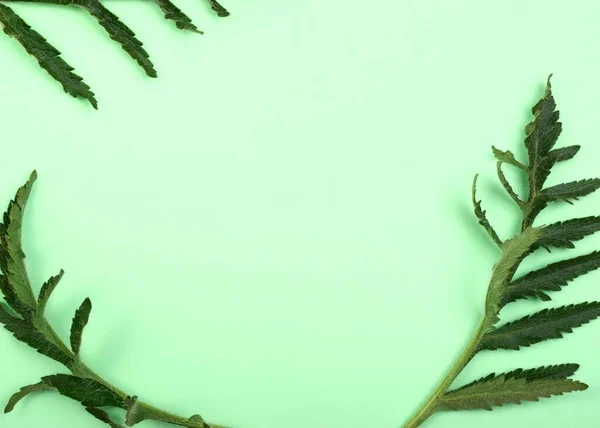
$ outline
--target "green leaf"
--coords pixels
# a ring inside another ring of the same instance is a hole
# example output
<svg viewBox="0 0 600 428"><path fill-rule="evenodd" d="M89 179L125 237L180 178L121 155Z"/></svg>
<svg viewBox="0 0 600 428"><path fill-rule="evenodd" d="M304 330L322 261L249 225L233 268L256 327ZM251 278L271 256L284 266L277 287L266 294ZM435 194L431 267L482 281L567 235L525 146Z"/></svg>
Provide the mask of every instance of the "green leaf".
<svg viewBox="0 0 600 428"><path fill-rule="evenodd" d="M557 185L542 190L535 199L531 203L529 209L526 213L524 221L525 224L532 224L537 215L551 202L562 201L572 204L571 200L576 200L593 192L600 188L600 179L586 179Z"/></svg>
<svg viewBox="0 0 600 428"><path fill-rule="evenodd" d="M0 305L0 322L4 325L5 329L11 332L19 340L27 344L35 349L40 353L49 357L63 364L68 367L72 367L73 359L69 355L47 339L44 334L40 332L34 327L32 319L23 319L15 317L9 313L2 303Z"/></svg>
<svg viewBox="0 0 600 428"><path fill-rule="evenodd" d="M14 311L22 317L28 319L32 317L34 312L34 309L22 303L16 295L12 287L8 281L8 278L4 275L0 275L0 289L4 297L6 302L10 307Z"/></svg>
<svg viewBox="0 0 600 428"><path fill-rule="evenodd" d="M572 200L576 200L593 192L600 188L600 179L584 179L586 180L575 181L561 184L544 189L539 196L546 201L555 201L562 200L568 202Z"/></svg>
<svg viewBox="0 0 600 428"><path fill-rule="evenodd" d="M528 151L529 163L530 202L535 198L537 194L541 189L550 172L550 167L544 160L557 141L559 136L562 131L562 123L558 121L559 117L559 113L556 109L556 104L552 92L550 80L551 76L548 79L545 94L541 100L533 107L532 112L535 118L526 128L526 134L525 145Z"/></svg>
<svg viewBox="0 0 600 428"><path fill-rule="evenodd" d="M22 399L28 395L34 393L47 391L55 389L54 388L42 382L39 383L22 387L18 392L12 395L7 404L5 408L4 413L8 413L12 411L17 403Z"/></svg>
<svg viewBox="0 0 600 428"><path fill-rule="evenodd" d="M87 99L93 107L97 109L98 105L94 95L89 86L84 82L82 78L73 72L74 68L71 66L60 57L61 53L45 40L46 39L33 29L9 7L0 4L0 23L3 27L4 32L9 36L13 37L24 47L27 52L38 60L40 66L45 70L56 80L63 86L64 91L72 96Z"/></svg>
<svg viewBox="0 0 600 428"><path fill-rule="evenodd" d="M38 297L38 308L37 312L39 316L43 316L47 303L52 293L64 275L64 272L61 268L59 274L51 277L43 284Z"/></svg>
<svg viewBox="0 0 600 428"><path fill-rule="evenodd" d="M525 171L527 171L527 167L523 164L521 162L517 161L513 153L509 151L503 151L499 149L494 146L492 146L493 153L496 158L500 162L509 164Z"/></svg>
<svg viewBox="0 0 600 428"><path fill-rule="evenodd" d="M188 30L200 34L204 34L193 23L191 19L184 13L174 4L169 0L155 0L164 13L166 19L171 20L176 24L177 28L184 30Z"/></svg>
<svg viewBox="0 0 600 428"><path fill-rule="evenodd" d="M474 208L475 214L479 221L479 224L483 226L483 227L494 242L500 246L502 245L502 241L498 236L494 229L489 222L486 216L486 211L482 209L481 205L481 201L478 201L476 195L476 187L478 175L475 175L473 182L472 189L472 201Z"/></svg>
<svg viewBox="0 0 600 428"><path fill-rule="evenodd" d="M570 248L574 248L573 242L579 240L600 230L600 217L589 216L556 223L546 226L542 228L542 234L540 238L539 245L545 247Z"/></svg>
<svg viewBox="0 0 600 428"><path fill-rule="evenodd" d="M438 401L437 410L469 410L478 409L491 410L496 407L506 404L519 404L524 401L539 401L539 399L562 395L569 392L586 390L588 386L583 383L569 379L559 378L538 378L530 379L516 375L512 372L507 374L503 374L496 376L492 374L460 389L445 393Z"/></svg>
<svg viewBox="0 0 600 428"><path fill-rule="evenodd" d="M579 151L581 147L580 145L572 145L574 146L569 146L561 148L551 150L548 154L547 159L548 164L546 165L549 170L555 163L564 161L572 159Z"/></svg>
<svg viewBox="0 0 600 428"><path fill-rule="evenodd" d="M87 297L83 302L79 308L75 313L72 324L70 337L71 347L73 351L76 355L79 354L81 343L83 331L89 320L89 316L92 308L91 300Z"/></svg>
<svg viewBox="0 0 600 428"><path fill-rule="evenodd" d="M564 333L571 333L572 329L580 326L600 316L600 302L585 303L565 306L551 309L547 309L506 324L485 334L481 343L481 349L493 350L498 349L508 349L517 350L521 347L526 347L545 340L562 338Z"/></svg>
<svg viewBox="0 0 600 428"><path fill-rule="evenodd" d="M42 377L43 382L48 385L55 388L60 394L70 398L79 402L86 407L114 407L125 408L125 403L123 398L117 393L93 379L87 378L83 378L72 375L60 374Z"/></svg>
<svg viewBox="0 0 600 428"><path fill-rule="evenodd" d="M57 374L43 377L40 383L24 387L18 392L12 396L7 405L5 412L11 411L16 403L29 394L33 392L53 390L57 391L62 395L78 401L86 407L90 408L105 407L117 407L124 408L124 400L115 392L98 382L92 379L63 374ZM89 412L96 416L96 413Z"/></svg>
<svg viewBox="0 0 600 428"><path fill-rule="evenodd" d="M507 379L525 379L529 381L543 379L565 379L571 377L579 368L579 364L561 364L559 365L544 366L532 369L517 369L502 375ZM450 392L456 392L470 387L474 385L494 379L496 376L495 372L465 385Z"/></svg>
<svg viewBox="0 0 600 428"><path fill-rule="evenodd" d="M37 178L36 172L34 171L27 182L23 186L19 188L14 199L9 204L4 216L3 222L0 226L0 267L14 293L16 299L33 310L35 310L37 304L27 273L24 260L25 255L22 249L22 225L25 208L34 183Z"/></svg>
<svg viewBox="0 0 600 428"><path fill-rule="evenodd" d="M123 428L123 426L114 422L110 417L107 412L101 409L92 407L87 407L86 410L95 417L99 420L107 424L112 428Z"/></svg>
<svg viewBox="0 0 600 428"><path fill-rule="evenodd" d="M547 366L542 366L537 368L524 370L522 369L517 369L505 374L505 378L513 378L518 379L523 378L529 381L540 379L565 379L574 375L579 368L578 364L571 363L569 364L563 364Z"/></svg>
<svg viewBox="0 0 600 428"><path fill-rule="evenodd" d="M217 0L208 0L209 3L212 9L216 12L219 17L226 17L230 15L230 13L220 4L219 4Z"/></svg>
<svg viewBox="0 0 600 428"><path fill-rule="evenodd" d="M589 254L551 264L541 269L531 272L512 282L507 288L504 300L504 304L528 297L536 297L544 301L549 301L552 299L545 293L549 291L560 291L562 286L567 286L569 281L594 270L600 268L600 252L595 251Z"/></svg>
<svg viewBox="0 0 600 428"><path fill-rule="evenodd" d="M127 26L113 13L102 5L99 0L75 0L75 3L86 9L93 16L97 19L100 24L108 33L113 40L121 44L122 48L142 67L148 76L153 77L157 77L157 73L152 62L149 60L149 55L142 46L142 42L137 39L134 32Z"/></svg>

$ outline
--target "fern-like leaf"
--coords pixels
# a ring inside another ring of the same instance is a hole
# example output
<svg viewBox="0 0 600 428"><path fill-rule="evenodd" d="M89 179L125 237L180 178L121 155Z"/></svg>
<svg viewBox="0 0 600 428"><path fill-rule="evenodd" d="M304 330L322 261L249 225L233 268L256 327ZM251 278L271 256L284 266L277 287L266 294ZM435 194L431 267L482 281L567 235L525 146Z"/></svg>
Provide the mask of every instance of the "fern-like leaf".
<svg viewBox="0 0 600 428"><path fill-rule="evenodd" d="M81 77L73 72L74 68L62 59L59 51L46 40L43 36L33 29L16 13L10 7L0 4L0 25L6 34L16 39L26 50L30 54L37 59L41 67L63 86L64 91L75 97L87 99L94 108L98 109L98 104L94 94ZM65 6L78 6L85 9L96 18L112 39L118 42L122 47L144 70L149 77L157 77L156 70L140 40L135 36L134 32L98 0L1 0L5 2L24 1L32 3L44 3ZM178 28L202 34L190 18L170 0L153 0L162 10L166 19L174 22ZM211 8L219 17L225 17L231 15L217 0L207 0Z"/></svg>
<svg viewBox="0 0 600 428"><path fill-rule="evenodd" d="M571 333L573 329L589 322L600 316L600 302L582 303L581 304L564 306L552 309L547 309L506 324L485 334L482 340L480 348L489 350L502 349L508 349L517 350L521 347L526 347L545 340L562 338L564 333Z"/></svg>
<svg viewBox="0 0 600 428"><path fill-rule="evenodd" d="M166 19L171 20L176 24L177 28L184 30L188 30L199 34L203 34L203 32L199 30L197 26L193 24L191 18L185 14L185 13L169 0L155 0L163 12Z"/></svg>
<svg viewBox="0 0 600 428"><path fill-rule="evenodd" d="M559 115L553 95L549 76L547 83L545 96L531 109L536 119L526 126L526 134L525 145L528 151L529 165L530 202L534 199L540 191L550 172L550 169L544 161L550 151L556 143L562 131L562 123L558 121Z"/></svg>
<svg viewBox="0 0 600 428"><path fill-rule="evenodd" d="M150 61L148 52L143 48L142 42L137 39L134 32L127 26L113 13L101 4L100 0L75 0L76 3L87 10L90 14L96 18L101 26L105 29L113 40L121 44L122 48L142 67L148 76L153 77L157 77L157 73L152 62Z"/></svg>
<svg viewBox="0 0 600 428"><path fill-rule="evenodd" d="M117 407L124 408L124 400L115 392L95 380L88 378L83 378L73 375L58 374L43 377L40 383L23 388L11 398L12 408L21 399L29 393L40 390L57 390L60 394L80 402L84 406L92 408L103 407Z"/></svg>
<svg viewBox="0 0 600 428"><path fill-rule="evenodd" d="M552 299L546 293L550 291L560 291L562 286L567 286L568 282L580 276L597 269L600 267L600 252L595 251L589 254L551 264L541 269L531 272L512 282L507 288L504 300L504 304L512 302L516 300L531 297L536 297L543 301L549 301Z"/></svg>
<svg viewBox="0 0 600 428"><path fill-rule="evenodd" d="M72 322L70 338L71 346L74 354L78 355L80 349L83 331L89 320L89 316L92 308L91 302L89 298L86 298L76 312Z"/></svg>
<svg viewBox="0 0 600 428"><path fill-rule="evenodd" d="M118 394L102 384L93 379L63 374L57 374L43 377L42 382L54 388L61 394L79 402L86 407L117 407L124 408L124 401Z"/></svg>
<svg viewBox="0 0 600 428"><path fill-rule="evenodd" d="M502 245L502 241L497 234L492 226L489 222L486 216L486 211L482 209L481 205L481 201L477 200L476 192L476 188L478 175L475 175L472 186L472 201L474 209L475 214L479 221L479 224L485 229L488 234L496 244L500 246Z"/></svg>
<svg viewBox="0 0 600 428"><path fill-rule="evenodd" d="M27 182L17 192L14 199L9 204L7 210L4 215L3 222L0 226L0 268L13 292L20 302L33 310L36 308L36 302L26 270L24 259L25 255L22 249L22 225L24 212L33 184L38 176L34 170Z"/></svg>
<svg viewBox="0 0 600 428"><path fill-rule="evenodd" d="M54 388L42 382L36 384L24 386L17 392L11 396L5 408L4 412L7 413L11 412L19 401L28 395L35 393L53 390Z"/></svg>
<svg viewBox="0 0 600 428"><path fill-rule="evenodd" d="M437 410L466 410L481 409L488 410L506 404L520 404L525 401L537 401L541 398L546 398L576 391L582 391L588 388L586 384L554 375L547 377L535 377L544 375L545 368L541 368L539 374L535 375L535 370L522 371L518 373L512 372L496 376L493 374L479 380L459 389L445 393L438 402ZM524 375L526 372L530 378Z"/></svg>
<svg viewBox="0 0 600 428"><path fill-rule="evenodd" d="M19 340L29 345L40 353L60 362L66 366L71 367L73 363L72 357L63 350L48 340L46 336L35 328L32 319L22 319L11 315L4 305L0 303L0 322L4 325L5 329L11 332Z"/></svg>
<svg viewBox="0 0 600 428"><path fill-rule="evenodd" d="M544 366L532 369L518 369L502 374L507 379L525 379L529 381L533 380L550 379L565 379L574 375L579 368L579 364L563 364L547 366ZM449 392L457 392L469 388L474 385L494 379L496 376L495 372L488 375Z"/></svg>
<svg viewBox="0 0 600 428"><path fill-rule="evenodd" d="M580 145L572 145L574 146L569 146L561 148L551 150L548 154L547 159L547 166L550 168L556 163L572 159L579 151L581 147Z"/></svg>
<svg viewBox="0 0 600 428"><path fill-rule="evenodd" d="M545 247L570 248L574 248L573 242L577 241L600 230L600 217L590 216L589 217L579 218L555 223L542 228L542 235L538 245Z"/></svg>
<svg viewBox="0 0 600 428"><path fill-rule="evenodd" d="M47 303L51 295L64 275L64 271L62 269L58 275L53 276L48 279L42 286L38 298L38 305L37 312L38 316L43 316Z"/></svg>
<svg viewBox="0 0 600 428"><path fill-rule="evenodd" d="M61 53L54 47L42 36L34 30L18 15L10 8L4 5L0 4L0 23L3 27L4 32L8 35L16 39L25 49L28 53L36 58L40 66L44 69L56 80L63 86L64 91L74 97L80 97L88 100L91 105L97 109L98 105L94 94L91 89L83 80L83 78L73 72L74 68L61 58Z"/></svg>
<svg viewBox="0 0 600 428"><path fill-rule="evenodd" d="M215 11L219 17L226 17L230 15L230 13L216 0L208 0L209 3L213 11Z"/></svg>
<svg viewBox="0 0 600 428"><path fill-rule="evenodd" d="M562 200L568 202L572 200L576 200L593 192L600 188L600 179L588 179L584 180L576 181L561 184L544 189L542 191L540 195L542 200L549 201L557 201Z"/></svg>

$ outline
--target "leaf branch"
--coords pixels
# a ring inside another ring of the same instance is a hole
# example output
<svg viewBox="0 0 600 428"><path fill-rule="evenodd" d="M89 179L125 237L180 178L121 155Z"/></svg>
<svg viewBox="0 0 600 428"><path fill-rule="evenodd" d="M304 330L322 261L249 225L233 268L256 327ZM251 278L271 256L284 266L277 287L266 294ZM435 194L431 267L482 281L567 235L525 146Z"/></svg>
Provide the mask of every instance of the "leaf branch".
<svg viewBox="0 0 600 428"><path fill-rule="evenodd" d="M0 289L5 296L6 304L0 301L0 323L18 339L45 355L63 364L71 373L45 376L37 383L23 387L11 397L6 406L5 412L11 412L17 403L28 395L34 393L54 391L81 403L91 415L113 427L122 427L113 421L101 407L114 407L124 409L129 416L126 422L127 426L131 426L143 420L155 420L190 428L215 428L219 426L207 424L198 414L189 418L176 415L159 409L139 400L131 394L126 393L105 380L86 365L80 358L83 331L89 320L92 307L90 299L86 298L76 312L72 322L69 348L58 335L45 317L44 310L49 298L63 276L63 271L51 278L42 286L39 297L35 299L24 263L25 256L21 244L21 237L24 211L34 182L38 176L34 172L26 184L18 190L15 198L11 201L0 225Z"/></svg>
<svg viewBox="0 0 600 428"><path fill-rule="evenodd" d="M531 109L535 119L526 127L525 145L529 160L528 166L519 162L510 151L503 151L493 147L498 178L509 195L521 210L522 215L520 232L510 239L502 242L490 224L476 196L476 175L472 186L472 198L476 217L501 250L500 258L494 265L488 287L483 318L463 352L423 405L417 410L404 427L417 428L437 411L485 409L512 403L518 403L588 389L584 383L569 379L579 367L575 364L566 364L526 370L520 369L498 375L494 373L456 389L449 390L458 375L478 353L485 350L506 349L516 350L542 341L561 338L578 327L600 317L600 302L574 304L543 310L497 327L501 309L509 303L528 297L537 297L544 301L551 300L546 291L558 291L574 278L600 268L600 258L598 252L554 263L514 279L515 274L525 258L539 248L573 248L575 242L600 230L600 217L586 217L559 222L542 227L533 227L534 220L548 203L561 200L571 202L600 188L600 179L581 180L543 188L554 164L573 158L579 152L579 145L553 149L563 128L552 92L549 76L544 97ZM505 176L501 166L507 163L528 174L529 195L526 201L520 199Z"/></svg>

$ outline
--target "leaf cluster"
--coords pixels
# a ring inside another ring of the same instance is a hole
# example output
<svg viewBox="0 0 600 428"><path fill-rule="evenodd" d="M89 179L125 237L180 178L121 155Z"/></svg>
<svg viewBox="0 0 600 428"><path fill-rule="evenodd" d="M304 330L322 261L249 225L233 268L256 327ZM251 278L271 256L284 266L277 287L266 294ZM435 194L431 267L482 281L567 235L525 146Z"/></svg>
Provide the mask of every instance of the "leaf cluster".
<svg viewBox="0 0 600 428"><path fill-rule="evenodd" d="M24 253L22 247L22 231L24 211L36 177L35 171L28 181L17 192L15 198L11 200L0 224L0 290L4 297L4 302L0 302L0 323L19 340L34 348L40 353L61 363L69 370L69 374L53 374L43 377L36 383L24 386L10 398L5 408L6 413L11 412L17 403L29 394L53 391L79 402L92 416L113 428L122 427L120 423L114 421L104 409L109 406L126 410L126 426L132 426L144 420L157 420L191 428L211 428L198 414L187 418L168 413L143 403L135 396L127 394L104 380L83 363L80 354L84 329L88 323L92 308L91 300L87 297L75 312L71 325L69 346L59 337L46 318L44 312L50 298L64 274L62 270L43 284L36 298L26 270Z"/></svg>
<svg viewBox="0 0 600 428"><path fill-rule="evenodd" d="M35 30L20 16L10 7L2 3L18 2L40 3L66 7L74 7L82 9L95 18L108 34L111 39L118 43L129 56L142 68L146 75L153 78L157 78L157 73L148 53L143 46L142 42L136 37L135 33L99 0L0 0L0 26L5 34L17 40L28 53L36 58L41 68L45 70L57 81L61 84L65 92L76 98L86 99L97 110L98 104L95 95L88 84L84 82L83 78L74 72L74 68L62 58L60 51L47 41L45 37ZM179 29L203 34L190 18L170 0L149 0L161 9L166 19L172 21ZM209 7L220 17L227 17L230 13L216 0L201 0L208 2Z"/></svg>
<svg viewBox="0 0 600 428"><path fill-rule="evenodd" d="M551 294L559 291L575 279L600 267L600 255L598 251L553 263L515 278L517 270L523 260L539 248L575 248L573 243L600 230L600 217L595 216L571 219L543 226L533 226L537 217L550 203L563 202L572 203L600 188L600 179L583 179L546 187L545 183L555 165L573 158L580 151L580 146L555 147L562 128L549 76L544 95L531 110L535 118L526 128L525 146L528 159L523 163L511 152L492 147L497 162L496 169L500 183L522 212L521 230L516 236L503 241L490 223L476 195L476 178L473 184L472 195L475 214L484 229L501 250L501 256L494 268L487 295L485 323L474 353L499 349L517 350L551 339L558 339L600 316L600 302L586 302L545 309L510 322L500 323L500 312L506 305L528 298L551 301ZM496 375L494 373L459 388L445 392L438 400L436 410L451 410L490 409L510 403L519 403L586 389L588 385L571 379L579 366L575 364L562 364L525 370L521 369ZM527 177L528 197L520 199L502 170L505 165L515 168Z"/></svg>

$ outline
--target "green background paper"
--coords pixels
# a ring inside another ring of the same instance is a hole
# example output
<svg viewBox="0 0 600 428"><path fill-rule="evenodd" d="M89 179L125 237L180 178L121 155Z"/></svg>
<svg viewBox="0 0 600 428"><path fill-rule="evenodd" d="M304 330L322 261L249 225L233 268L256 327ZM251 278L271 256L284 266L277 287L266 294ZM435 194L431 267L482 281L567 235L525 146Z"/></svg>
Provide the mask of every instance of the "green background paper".
<svg viewBox="0 0 600 428"><path fill-rule="evenodd" d="M381 1L345 0L292 2L223 0L234 15L219 21L200 0L177 1L207 33L204 37L178 32L149 1L114 1L105 3L138 33L158 66L159 80L148 79L82 10L19 4L14 8L56 45L99 95L100 111L66 97L14 40L0 36L1 140L0 199L6 202L34 167L41 174L27 216L24 242L35 287L63 267L67 273L49 305L49 317L65 338L75 309L87 295L95 304L82 348L84 359L108 379L147 401L187 415L200 412L206 419L239 428L398 428L418 406L465 344L481 313L487 280L498 253L471 213L470 188L473 175L481 172L480 193L490 218L504 238L514 231L518 212L496 182L491 144L523 154L522 139L530 108L541 95L547 74L554 72L555 94L566 126L559 145L583 144L575 160L557 167L548 183L600 175L600 149L598 129L600 8L597 1ZM433 417L426 427L597 427L600 421L600 324L589 324L563 340L547 342L516 353L499 351L480 355L458 379L461 383L494 371L566 362L580 362L578 377L592 385L587 392L489 412L449 413ZM13 413L0 417L2 428L100 427L74 402L50 393L26 399ZM18 387L64 369L5 334L0 334L0 398L7 399ZM600 298L600 273L581 278L556 297L555 305ZM540 217L539 223L600 212L598 194L572 206L557 205ZM505 311L506 320L549 305L526 301ZM600 247L599 235L578 244L573 256ZM537 255L527 267L566 257L565 251Z"/></svg>

